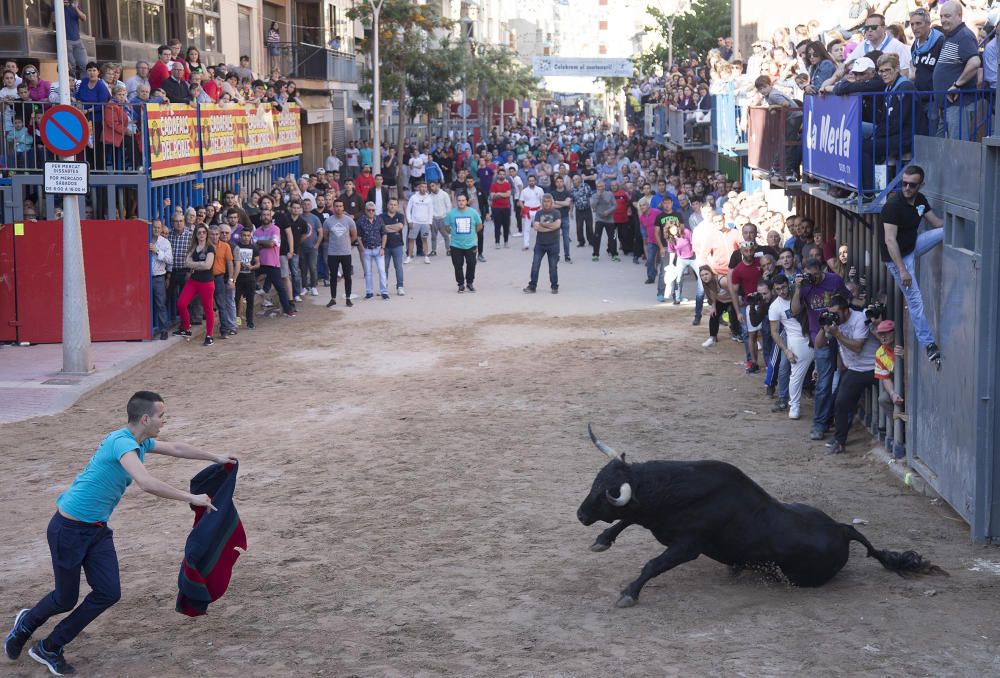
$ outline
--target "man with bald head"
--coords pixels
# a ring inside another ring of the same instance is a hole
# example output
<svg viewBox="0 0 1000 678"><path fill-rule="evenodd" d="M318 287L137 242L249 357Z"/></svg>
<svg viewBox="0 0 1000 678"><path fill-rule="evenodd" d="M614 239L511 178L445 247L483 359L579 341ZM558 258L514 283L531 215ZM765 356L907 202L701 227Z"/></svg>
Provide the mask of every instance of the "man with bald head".
<svg viewBox="0 0 1000 678"><path fill-rule="evenodd" d="M935 93L934 105L938 112L938 123L937 136L958 139L970 139L973 125L972 114L975 109L975 96L967 93L976 89L978 68L981 64L976 36L963 21L963 9L960 3L953 0L940 6L939 12L941 28L944 37L938 59L933 71L933 82Z"/></svg>

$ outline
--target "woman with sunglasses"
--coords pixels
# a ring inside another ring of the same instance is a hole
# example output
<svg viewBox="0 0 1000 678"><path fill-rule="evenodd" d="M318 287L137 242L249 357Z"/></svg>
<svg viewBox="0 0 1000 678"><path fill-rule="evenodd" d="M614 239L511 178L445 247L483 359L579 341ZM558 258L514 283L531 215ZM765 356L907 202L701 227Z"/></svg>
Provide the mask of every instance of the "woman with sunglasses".
<svg viewBox="0 0 1000 678"><path fill-rule="evenodd" d="M23 73L25 82L28 86L29 98L33 101L44 102L48 102L51 89L51 83L39 77L38 67L30 65L24 69Z"/></svg>
<svg viewBox="0 0 1000 678"><path fill-rule="evenodd" d="M176 336L181 336L189 340L192 335L190 330L191 322L188 306L197 294L200 299L205 316L206 334L203 345L208 346L215 344L212 336L214 323L213 302L215 287L212 271L215 257L215 249L209 241L207 225L199 223L195 228L185 263L191 273L188 278L178 300L177 305L181 320L181 327L172 333Z"/></svg>

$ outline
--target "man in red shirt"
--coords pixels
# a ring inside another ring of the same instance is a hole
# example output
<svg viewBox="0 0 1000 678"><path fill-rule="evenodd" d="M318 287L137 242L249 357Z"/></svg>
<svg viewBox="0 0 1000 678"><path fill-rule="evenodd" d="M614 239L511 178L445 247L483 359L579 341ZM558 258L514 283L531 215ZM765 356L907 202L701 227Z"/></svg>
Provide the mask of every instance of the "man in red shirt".
<svg viewBox="0 0 1000 678"><path fill-rule="evenodd" d="M158 49L158 59L149 72L148 78L151 91L161 88L163 84L170 76L169 62L172 61L172 52L169 46L165 45L160 45Z"/></svg>
<svg viewBox="0 0 1000 678"><path fill-rule="evenodd" d="M739 306L738 311L746 329L748 337L750 357L746 365L746 372L752 374L760 371L759 364L759 354L757 344L760 336L761 324L754 325L750 324L749 311L749 295L756 293L758 283L762 276L759 259L754 256L757 246L755 241L744 241L740 245L741 260L733 270L731 275L730 288L734 300L738 300Z"/></svg>
<svg viewBox="0 0 1000 678"><path fill-rule="evenodd" d="M627 233L629 226L630 216L632 207L630 194L619 186L618 181L611 181L611 191L615 201L615 207L613 218L617 233L618 242L624 246L625 243L631 243L631 239ZM630 254L630 252L626 252L623 248L623 254Z"/></svg>
<svg viewBox="0 0 1000 678"><path fill-rule="evenodd" d="M499 167L496 171L495 177L489 189L490 208L494 224L495 240L499 244L502 231L504 244L508 243L510 232L511 208L512 184L507 180L505 168Z"/></svg>

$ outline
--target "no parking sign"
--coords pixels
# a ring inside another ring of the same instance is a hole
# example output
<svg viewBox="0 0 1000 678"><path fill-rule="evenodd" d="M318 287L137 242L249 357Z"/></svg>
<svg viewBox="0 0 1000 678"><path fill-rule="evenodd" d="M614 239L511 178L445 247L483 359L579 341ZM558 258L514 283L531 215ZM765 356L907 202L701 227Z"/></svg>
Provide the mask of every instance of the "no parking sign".
<svg viewBox="0 0 1000 678"><path fill-rule="evenodd" d="M67 157L76 155L82 152L89 142L89 123L85 116L75 107L67 105L58 105L50 108L43 114L39 124L41 140L47 149L54 154L61 157Z"/></svg>

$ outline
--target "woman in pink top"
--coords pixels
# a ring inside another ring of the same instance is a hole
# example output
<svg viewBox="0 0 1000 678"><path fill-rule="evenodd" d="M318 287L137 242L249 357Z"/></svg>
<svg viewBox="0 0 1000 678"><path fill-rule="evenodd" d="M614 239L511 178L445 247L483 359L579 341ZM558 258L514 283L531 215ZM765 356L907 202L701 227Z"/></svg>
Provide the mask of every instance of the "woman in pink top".
<svg viewBox="0 0 1000 678"><path fill-rule="evenodd" d="M696 280L697 286L695 315L692 325L700 325L704 298L704 288L698 270L695 253L692 246L692 231L688 228L682 228L674 222L666 226L665 238L668 251L675 256L676 275L673 287L673 302L676 306L681 303L681 294L684 274L690 268Z"/></svg>

